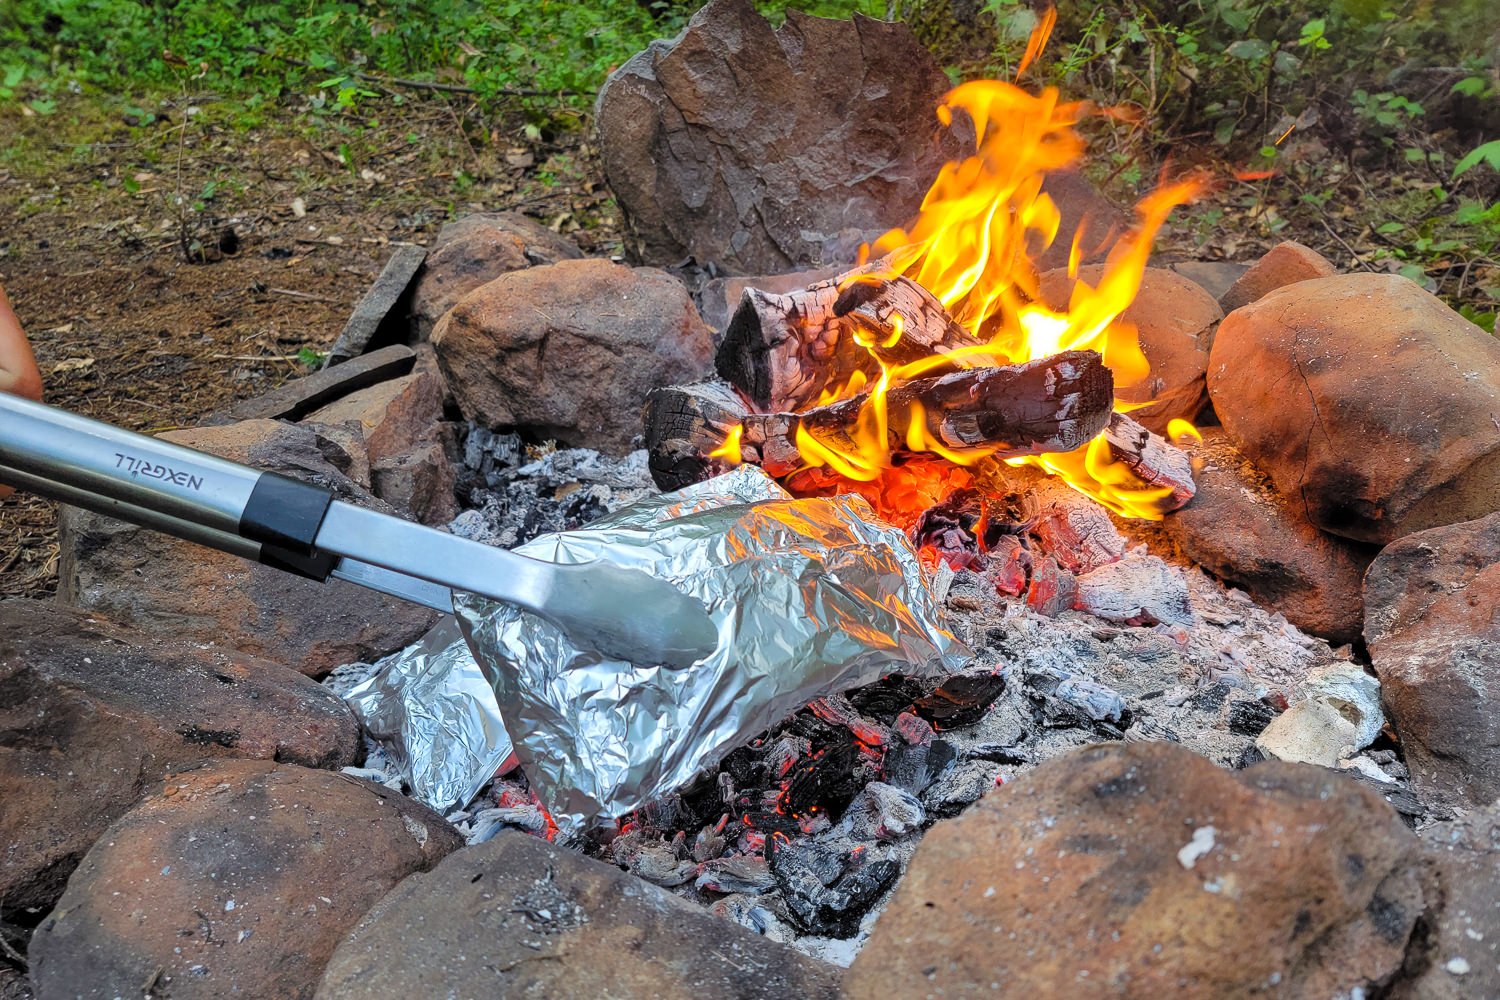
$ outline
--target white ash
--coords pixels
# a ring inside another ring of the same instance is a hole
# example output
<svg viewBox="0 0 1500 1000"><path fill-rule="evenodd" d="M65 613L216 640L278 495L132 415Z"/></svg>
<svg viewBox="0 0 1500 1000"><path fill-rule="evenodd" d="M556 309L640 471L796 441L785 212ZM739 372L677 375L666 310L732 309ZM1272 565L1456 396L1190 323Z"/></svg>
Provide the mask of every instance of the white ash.
<svg viewBox="0 0 1500 1000"><path fill-rule="evenodd" d="M575 529L657 491L651 481L645 451L634 452L622 458L613 458L592 450L525 446L517 434L496 434L470 424L464 440L464 474L460 477L459 494L466 508L447 527L455 535L508 549L546 533Z"/></svg>

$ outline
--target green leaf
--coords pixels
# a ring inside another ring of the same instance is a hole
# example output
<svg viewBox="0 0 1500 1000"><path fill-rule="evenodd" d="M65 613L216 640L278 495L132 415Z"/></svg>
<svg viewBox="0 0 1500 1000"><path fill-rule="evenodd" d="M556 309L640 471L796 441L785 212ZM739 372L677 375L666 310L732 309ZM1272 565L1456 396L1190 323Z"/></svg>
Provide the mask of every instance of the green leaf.
<svg viewBox="0 0 1500 1000"><path fill-rule="evenodd" d="M1500 173L1500 138L1483 144L1466 155L1455 165L1452 177L1457 178L1482 162L1494 170Z"/></svg>
<svg viewBox="0 0 1500 1000"><path fill-rule="evenodd" d="M1226 54L1234 58L1249 61L1255 61L1266 58L1272 52L1269 44L1261 39L1240 39L1227 47Z"/></svg>

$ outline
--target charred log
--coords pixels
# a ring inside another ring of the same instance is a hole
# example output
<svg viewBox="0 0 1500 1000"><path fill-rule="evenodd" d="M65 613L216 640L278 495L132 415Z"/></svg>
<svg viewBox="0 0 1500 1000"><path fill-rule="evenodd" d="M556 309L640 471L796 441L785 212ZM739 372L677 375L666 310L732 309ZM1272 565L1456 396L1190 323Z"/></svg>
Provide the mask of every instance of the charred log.
<svg viewBox="0 0 1500 1000"><path fill-rule="evenodd" d="M1196 490L1190 456L1126 415L1113 413L1104 434L1112 457L1126 466L1138 478L1148 486L1170 489L1170 493L1157 502L1162 513L1174 511L1186 505L1194 496Z"/></svg>
<svg viewBox="0 0 1500 1000"><path fill-rule="evenodd" d="M875 377L878 366L871 352L888 363L902 364L978 343L923 286L904 277L889 274L886 260L792 292L778 295L747 288L730 322L716 358L716 370L761 412L796 412L815 401L826 387L844 385L857 371Z"/></svg>
<svg viewBox="0 0 1500 1000"><path fill-rule="evenodd" d="M642 410L649 467L654 481L660 489L673 490L707 479L732 467L735 462L712 457L711 453L720 448L749 413L749 407L732 387L723 382L707 381L690 385L659 388L649 394Z"/></svg>
<svg viewBox="0 0 1500 1000"><path fill-rule="evenodd" d="M888 445L892 454L911 453L910 441L917 436L957 452L983 449L1000 458L1071 450L1086 443L1108 425L1112 403L1113 377L1096 352L1071 351L1022 365L971 369L909 381L891 389L887 395ZM752 414L745 416L740 444L744 460L758 464L774 477L786 476L806 464L798 445L799 430L830 450L850 452L867 394L796 413Z"/></svg>

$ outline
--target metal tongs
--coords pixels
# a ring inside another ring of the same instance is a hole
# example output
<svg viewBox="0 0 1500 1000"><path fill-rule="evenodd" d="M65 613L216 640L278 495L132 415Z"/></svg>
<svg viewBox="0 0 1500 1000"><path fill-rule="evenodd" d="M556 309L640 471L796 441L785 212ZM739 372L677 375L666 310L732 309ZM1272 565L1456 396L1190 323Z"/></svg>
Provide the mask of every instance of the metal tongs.
<svg viewBox="0 0 1500 1000"><path fill-rule="evenodd" d="M335 577L448 613L456 590L525 608L555 623L582 646L635 663L686 667L710 654L717 644L717 631L703 604L666 582L603 562L566 566L531 559L334 499L330 490L274 473L262 471L17 397L0 394L0 482L320 581Z"/></svg>

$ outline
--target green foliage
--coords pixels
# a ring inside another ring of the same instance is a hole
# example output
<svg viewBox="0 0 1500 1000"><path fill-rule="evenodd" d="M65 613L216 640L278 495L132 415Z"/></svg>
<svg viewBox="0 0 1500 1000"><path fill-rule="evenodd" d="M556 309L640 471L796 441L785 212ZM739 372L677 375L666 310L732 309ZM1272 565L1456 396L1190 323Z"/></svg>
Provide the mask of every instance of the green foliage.
<svg viewBox="0 0 1500 1000"><path fill-rule="evenodd" d="M1490 167L1492 171L1500 172L1500 140L1492 140L1481 145L1463 157L1455 166L1453 172L1453 177L1457 178L1482 163Z"/></svg>
<svg viewBox="0 0 1500 1000"><path fill-rule="evenodd" d="M0 5L0 102L26 91L89 86L124 92L175 86L184 73L201 74L204 86L235 94L307 88L321 92L334 109L351 112L377 93L378 84L355 75L360 73L468 86L486 103L518 91L567 92L586 102L610 71L654 39L677 32L691 11L682 4L618 0L251 0L242 4L211 0L8 0ZM757 4L773 15L793 5L826 16L884 13L884 4L863 0L822 0L797 4L779 0Z"/></svg>

